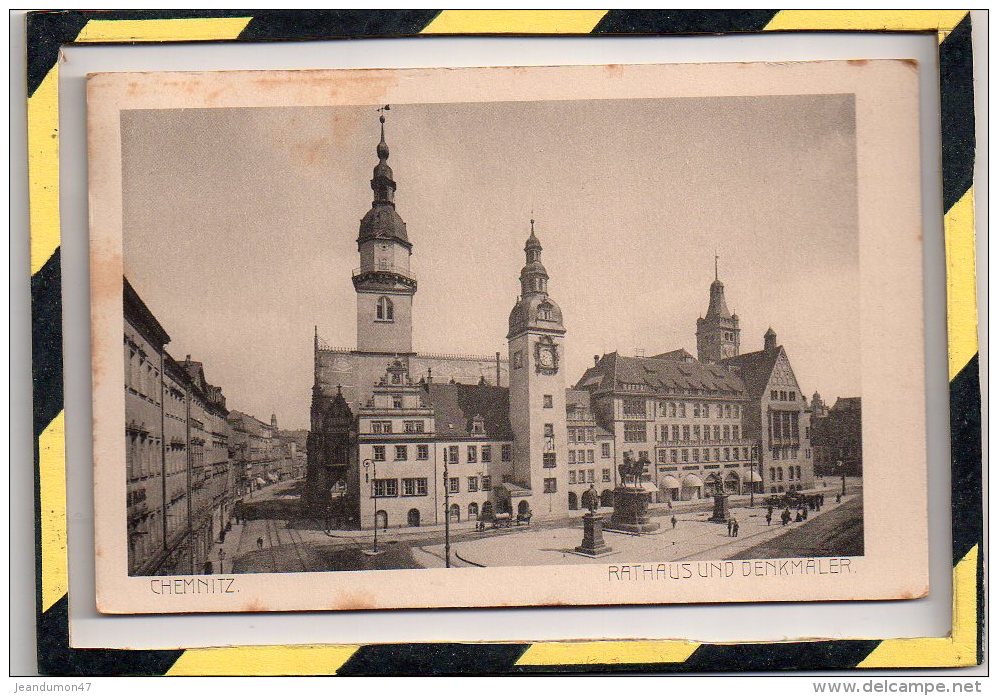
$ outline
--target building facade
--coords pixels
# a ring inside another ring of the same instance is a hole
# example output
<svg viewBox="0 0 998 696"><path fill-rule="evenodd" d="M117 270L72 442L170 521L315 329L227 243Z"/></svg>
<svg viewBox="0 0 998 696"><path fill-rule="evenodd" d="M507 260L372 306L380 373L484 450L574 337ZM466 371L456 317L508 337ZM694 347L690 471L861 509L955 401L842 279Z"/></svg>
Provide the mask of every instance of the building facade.
<svg viewBox="0 0 998 696"><path fill-rule="evenodd" d="M413 351L412 332L417 282L409 268L414 245L395 205L395 184L382 120L372 187L373 205L362 220L357 241L360 264L352 278L357 297L357 349L331 349L314 336L314 373L304 506L307 514L349 526L411 526L469 519L500 512L555 517L576 509L610 505L625 453L652 462L641 483L660 500L690 500L716 493L781 492L812 487L814 473L810 442L810 412L785 351L770 328L761 350L743 354L739 316L730 313L716 266L706 315L696 321L697 358L682 348L648 358L603 354L571 389L563 373L568 345L563 313L549 290L550 277L542 261L543 249L531 219L517 296L509 316L506 360L500 356L434 356Z"/></svg>
<svg viewBox="0 0 998 696"><path fill-rule="evenodd" d="M820 475L839 476L861 476L863 468L862 463L862 409L860 397L839 397L830 409L822 409L823 417L812 416L811 440L814 452L815 471ZM819 411L815 406L815 401L820 402L820 395L816 394L812 404L812 410L816 415Z"/></svg>
<svg viewBox="0 0 998 696"><path fill-rule="evenodd" d="M165 349L171 339L127 279L123 279L127 498L128 566L130 575L194 574L208 571L209 553L216 537L223 528L230 508L230 470L225 398L221 389L207 382L202 365L189 359L178 364Z"/></svg>
<svg viewBox="0 0 998 696"><path fill-rule="evenodd" d="M227 420L229 428L229 451L235 473L235 490L238 497L246 496L276 482L291 478L293 467L290 448L279 436L276 415L272 415L270 422L264 422L249 414L236 410L228 412Z"/></svg>
<svg viewBox="0 0 998 696"><path fill-rule="evenodd" d="M765 334L762 351L741 354L737 317L728 312L723 285L716 277L711 286L707 316L696 320L699 361L682 348L650 357L629 357L614 353L597 357L575 387L589 391L596 420L613 435L615 451L637 459L644 455L655 465L644 474L645 484L659 500L691 500L716 493L781 492L811 488L814 483L814 468L810 440L809 408L783 347L778 345L772 328Z"/></svg>

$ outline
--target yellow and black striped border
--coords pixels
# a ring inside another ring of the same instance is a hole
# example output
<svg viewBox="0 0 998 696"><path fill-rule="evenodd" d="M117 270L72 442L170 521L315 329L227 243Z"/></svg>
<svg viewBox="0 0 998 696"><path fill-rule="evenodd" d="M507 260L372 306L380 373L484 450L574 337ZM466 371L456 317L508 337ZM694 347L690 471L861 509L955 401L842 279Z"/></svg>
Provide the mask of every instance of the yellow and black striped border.
<svg viewBox="0 0 998 696"><path fill-rule="evenodd" d="M858 668L954 667L978 664L982 658L983 616L983 525L980 386L978 369L973 170L975 152L971 20L966 10L928 11L604 11L600 10L504 11L42 11L27 14L28 139L32 317L38 664L45 675L123 675L507 674L532 672L836 670ZM58 133L58 50L64 44L223 41L295 41L415 36L429 34L666 35L767 31L829 31L930 32L938 35L941 97L944 223L947 280L953 530L953 625L949 637L719 644L671 640L516 643L441 643L372 645L243 646L182 650L86 650L69 648L65 449L63 420Z"/></svg>

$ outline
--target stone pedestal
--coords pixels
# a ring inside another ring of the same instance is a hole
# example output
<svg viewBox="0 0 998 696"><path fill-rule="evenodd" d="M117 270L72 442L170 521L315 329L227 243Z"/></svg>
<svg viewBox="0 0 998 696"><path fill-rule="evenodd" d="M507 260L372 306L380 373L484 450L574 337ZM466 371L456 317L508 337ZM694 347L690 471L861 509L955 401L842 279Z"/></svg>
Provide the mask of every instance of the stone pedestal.
<svg viewBox="0 0 998 696"><path fill-rule="evenodd" d="M640 534L648 533L658 530L660 526L659 522L652 521L648 512L649 493L643 489L620 486L615 489L613 495L613 512L610 522L605 525L608 530L612 530Z"/></svg>
<svg viewBox="0 0 998 696"><path fill-rule="evenodd" d="M578 553L593 557L607 554L611 552L612 548L605 543L603 536L603 522L604 518L600 515L594 513L590 513L583 516L584 532L584 537L581 545L574 549Z"/></svg>
<svg viewBox="0 0 998 696"><path fill-rule="evenodd" d="M717 523L727 523L731 516L729 507L728 494L714 494L714 509L709 521Z"/></svg>

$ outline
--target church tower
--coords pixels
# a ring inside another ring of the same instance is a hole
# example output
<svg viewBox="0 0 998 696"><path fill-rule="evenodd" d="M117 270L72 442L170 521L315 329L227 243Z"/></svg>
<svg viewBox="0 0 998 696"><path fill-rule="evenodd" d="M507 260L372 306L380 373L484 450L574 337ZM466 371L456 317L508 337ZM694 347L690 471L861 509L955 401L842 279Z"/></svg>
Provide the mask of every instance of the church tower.
<svg viewBox="0 0 998 696"><path fill-rule="evenodd" d="M371 208L361 220L359 236L357 240L361 266L353 274L353 282L357 295L357 351L393 354L407 354L412 352L412 300L417 284L409 268L412 246L407 237L406 225L396 210L394 201L396 186L391 168L388 164L389 149L385 139L385 117L382 109L381 122L381 139L376 149L379 162L374 169L371 185L374 196Z"/></svg>
<svg viewBox="0 0 998 696"><path fill-rule="evenodd" d="M513 482L531 490L530 509L540 517L561 514L567 511L567 436L564 367L564 329L561 310L548 294L548 274L541 261L542 247L534 231L534 220L531 220L531 232L525 246L526 262L520 274L521 294L510 314L508 340L510 363L510 420L514 437Z"/></svg>
<svg viewBox="0 0 998 696"><path fill-rule="evenodd" d="M698 358L700 362L719 362L727 358L735 357L739 354L740 338L739 317L730 313L726 303L723 283L719 280L718 269L718 258L715 254L715 279L710 288L710 298L706 317L698 318L696 335Z"/></svg>

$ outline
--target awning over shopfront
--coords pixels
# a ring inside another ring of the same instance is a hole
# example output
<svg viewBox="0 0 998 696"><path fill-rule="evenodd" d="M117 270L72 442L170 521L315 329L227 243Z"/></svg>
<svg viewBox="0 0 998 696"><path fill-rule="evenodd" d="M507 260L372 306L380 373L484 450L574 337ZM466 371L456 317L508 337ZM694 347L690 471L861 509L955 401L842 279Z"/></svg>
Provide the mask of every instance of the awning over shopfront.
<svg viewBox="0 0 998 696"><path fill-rule="evenodd" d="M663 489L678 489L681 487L679 481L675 476L667 475L661 479L659 486Z"/></svg>
<svg viewBox="0 0 998 696"><path fill-rule="evenodd" d="M683 477L682 482L682 486L685 488L696 488L703 487L703 480L695 474L688 474Z"/></svg>
<svg viewBox="0 0 998 696"><path fill-rule="evenodd" d="M744 472L743 475L743 482L748 483L762 482L760 475L754 471Z"/></svg>

